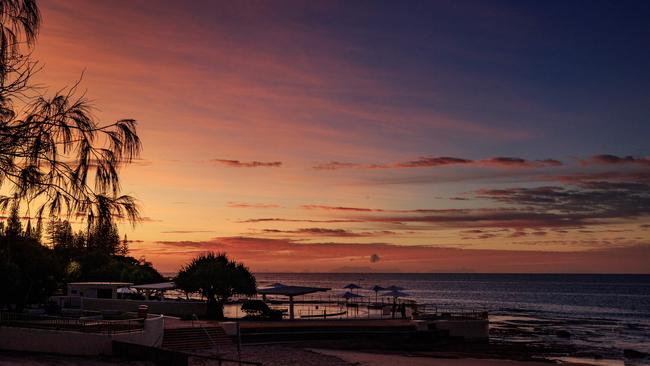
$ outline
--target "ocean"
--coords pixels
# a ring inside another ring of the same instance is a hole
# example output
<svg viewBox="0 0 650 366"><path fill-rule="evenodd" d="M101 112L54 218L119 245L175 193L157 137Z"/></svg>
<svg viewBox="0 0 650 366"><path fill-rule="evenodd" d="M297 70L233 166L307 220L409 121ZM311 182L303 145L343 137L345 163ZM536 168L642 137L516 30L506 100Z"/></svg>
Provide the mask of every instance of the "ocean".
<svg viewBox="0 0 650 366"><path fill-rule="evenodd" d="M276 282L293 285L300 285L332 288L332 296L339 295L347 291L344 286L352 282L359 285L364 289L356 290L358 294L374 298L374 292L368 290L376 285L384 287L393 285L401 287L419 303L436 305L444 309L487 310L490 315L490 333L492 341L515 342L535 342L568 345L576 349L579 360L601 365L623 365L623 352L627 349L650 354L650 275L539 274L479 274L333 273L258 273L257 276L259 287ZM647 364L647 360L638 362L634 365Z"/></svg>

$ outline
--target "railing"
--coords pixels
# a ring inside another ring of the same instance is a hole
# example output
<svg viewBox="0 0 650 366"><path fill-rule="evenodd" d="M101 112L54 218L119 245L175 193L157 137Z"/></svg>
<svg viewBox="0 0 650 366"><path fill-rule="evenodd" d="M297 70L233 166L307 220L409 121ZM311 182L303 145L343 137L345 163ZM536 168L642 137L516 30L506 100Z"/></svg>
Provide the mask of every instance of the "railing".
<svg viewBox="0 0 650 366"><path fill-rule="evenodd" d="M201 329L203 330L207 337L207 338L212 345L213 349L217 351L218 351L218 347L217 344L212 338L208 331L204 328L196 314L192 314L192 327L194 327L194 322L195 320L199 322L198 324Z"/></svg>
<svg viewBox="0 0 650 366"><path fill-rule="evenodd" d="M0 326L4 326L51 330L85 332L90 333L111 334L144 331L144 319L104 320L55 317L54 316L38 315L10 312L0 312Z"/></svg>
<svg viewBox="0 0 650 366"><path fill-rule="evenodd" d="M488 319L488 312L482 309L474 310L476 309L460 309L453 307L447 307L434 304L419 304L413 318L420 319L434 319L457 320L465 320L469 319L474 320L484 320Z"/></svg>

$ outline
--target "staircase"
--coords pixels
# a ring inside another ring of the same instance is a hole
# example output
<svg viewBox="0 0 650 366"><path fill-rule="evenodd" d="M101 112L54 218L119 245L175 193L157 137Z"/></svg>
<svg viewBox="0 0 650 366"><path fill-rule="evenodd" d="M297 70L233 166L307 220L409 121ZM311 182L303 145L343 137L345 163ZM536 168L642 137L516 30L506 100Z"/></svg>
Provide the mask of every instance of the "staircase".
<svg viewBox="0 0 650 366"><path fill-rule="evenodd" d="M209 327L192 327L165 329L161 348L182 351L188 351L214 349L220 353L227 352L236 347L231 338L225 334L224 330L218 326L213 326Z"/></svg>

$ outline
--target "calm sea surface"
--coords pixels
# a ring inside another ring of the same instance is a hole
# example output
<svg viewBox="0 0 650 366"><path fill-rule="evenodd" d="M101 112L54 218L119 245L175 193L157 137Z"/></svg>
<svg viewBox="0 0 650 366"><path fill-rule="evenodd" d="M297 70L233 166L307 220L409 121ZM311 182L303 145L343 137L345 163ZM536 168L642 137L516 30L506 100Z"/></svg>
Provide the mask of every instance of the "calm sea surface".
<svg viewBox="0 0 650 366"><path fill-rule="evenodd" d="M389 274L261 273L256 275L260 287L275 282L294 285L329 287L333 296L345 292L344 286L352 282L368 289L376 285L385 287L393 285L400 286L419 303L435 304L453 309L484 309L490 312L491 339L524 342L568 343L576 347L586 357L604 357L607 364L622 364L623 349L630 349L650 354L650 275L502 274ZM374 292L367 290L357 290L359 294L374 298ZM570 335L559 336L559 331L567 331ZM646 360L634 364L648 364Z"/></svg>

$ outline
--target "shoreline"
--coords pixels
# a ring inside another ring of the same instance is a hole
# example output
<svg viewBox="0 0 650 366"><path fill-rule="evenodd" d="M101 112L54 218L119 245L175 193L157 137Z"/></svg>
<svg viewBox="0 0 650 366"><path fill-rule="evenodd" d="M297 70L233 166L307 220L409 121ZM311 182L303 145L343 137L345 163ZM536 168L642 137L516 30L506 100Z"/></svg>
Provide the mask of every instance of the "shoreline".
<svg viewBox="0 0 650 366"><path fill-rule="evenodd" d="M497 347L491 353L473 349L463 352L453 350L445 351L384 351L376 349L354 350L335 348L326 348L313 344L268 344L243 346L241 360L261 362L265 366L393 366L400 365L423 366L544 366L554 365L575 366L610 365L623 365L623 360L618 363L596 362L591 363L580 360L564 360L560 358L538 357L531 353L509 353ZM0 365L7 366L79 366L83 365L98 366L128 365L133 366L155 366L152 362L126 360L108 356L72 356L55 354L0 351ZM196 366L207 365L203 360L190 358L190 365ZM236 355L225 355L236 360Z"/></svg>

